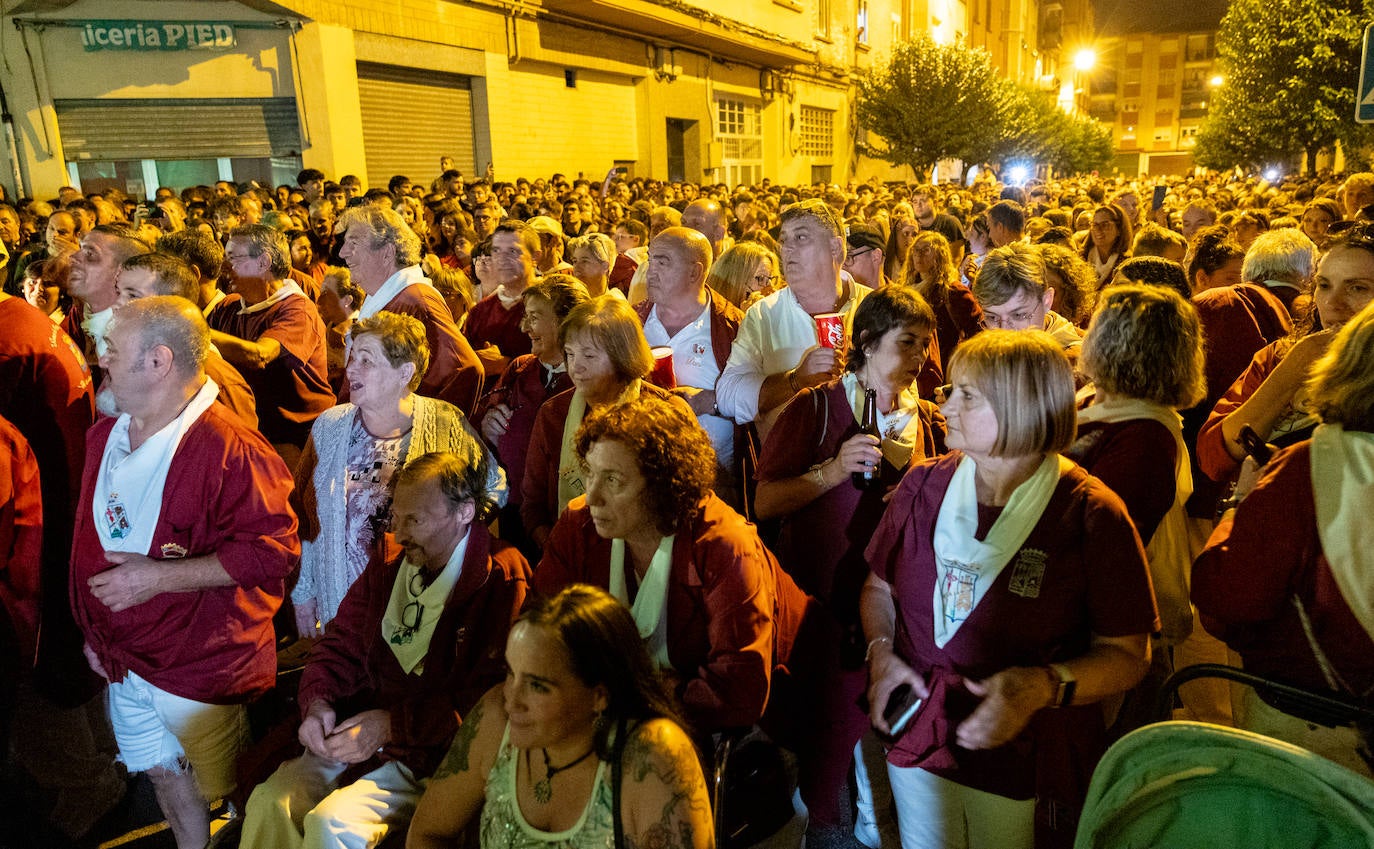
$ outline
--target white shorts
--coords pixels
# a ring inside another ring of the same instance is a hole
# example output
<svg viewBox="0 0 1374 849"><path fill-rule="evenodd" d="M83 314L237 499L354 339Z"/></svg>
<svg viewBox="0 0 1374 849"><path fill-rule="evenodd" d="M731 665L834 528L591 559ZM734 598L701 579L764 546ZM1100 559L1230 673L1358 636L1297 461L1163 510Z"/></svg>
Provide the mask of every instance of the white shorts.
<svg viewBox="0 0 1374 849"><path fill-rule="evenodd" d="M248 738L245 706L205 704L170 694L130 671L122 682L111 683L108 688L109 715L119 750L119 758L130 772L142 772L157 767L176 773L184 772L189 767L194 769L202 795L208 800L220 798L234 790L236 761Z"/></svg>

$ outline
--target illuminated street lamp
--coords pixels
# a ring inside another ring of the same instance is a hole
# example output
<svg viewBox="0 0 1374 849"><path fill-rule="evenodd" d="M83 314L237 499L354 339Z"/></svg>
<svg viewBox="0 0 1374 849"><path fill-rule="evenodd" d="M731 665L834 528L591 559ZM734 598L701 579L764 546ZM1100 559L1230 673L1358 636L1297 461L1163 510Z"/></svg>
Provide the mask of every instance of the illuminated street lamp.
<svg viewBox="0 0 1374 849"><path fill-rule="evenodd" d="M1209 85L1214 88L1217 88L1223 85L1225 80L1221 74L1216 74L1211 77L1209 81Z"/></svg>
<svg viewBox="0 0 1374 849"><path fill-rule="evenodd" d="M1081 48L1075 55L1073 61L1075 69L1081 72L1087 72L1092 70L1095 66L1097 58L1095 51L1090 48Z"/></svg>

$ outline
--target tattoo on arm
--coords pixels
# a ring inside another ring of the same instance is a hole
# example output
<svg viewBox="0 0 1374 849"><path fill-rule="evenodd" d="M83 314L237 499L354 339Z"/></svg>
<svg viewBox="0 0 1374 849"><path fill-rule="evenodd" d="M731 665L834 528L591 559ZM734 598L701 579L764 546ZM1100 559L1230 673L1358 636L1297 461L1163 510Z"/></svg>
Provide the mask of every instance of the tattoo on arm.
<svg viewBox="0 0 1374 849"><path fill-rule="evenodd" d="M662 726L648 725L635 729L623 753L627 779L640 782L650 778L662 784L667 793L657 819L640 826L638 834L626 833L626 844L633 849L689 849L693 847L713 845L712 818L695 751L681 741L673 740Z"/></svg>
<svg viewBox="0 0 1374 849"><path fill-rule="evenodd" d="M441 779L468 770L470 766L470 754L473 742L476 738L483 713L483 701L479 700L463 720L444 760L434 775L434 779Z"/></svg>

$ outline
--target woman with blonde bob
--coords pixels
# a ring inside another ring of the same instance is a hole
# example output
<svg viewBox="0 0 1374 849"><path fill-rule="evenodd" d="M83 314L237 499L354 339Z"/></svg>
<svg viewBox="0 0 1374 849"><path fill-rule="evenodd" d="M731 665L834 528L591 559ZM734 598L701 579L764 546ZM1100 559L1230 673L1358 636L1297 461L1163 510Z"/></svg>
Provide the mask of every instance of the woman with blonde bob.
<svg viewBox="0 0 1374 849"><path fill-rule="evenodd" d="M750 241L741 241L724 251L712 265L706 279L707 286L718 293L739 309L744 310L761 298L771 293L781 285L777 256L764 245Z"/></svg>
<svg viewBox="0 0 1374 849"><path fill-rule="evenodd" d="M946 367L953 352L959 343L977 334L982 328L982 310L977 300L968 289L959 284L958 272L954 265L950 246L945 236L933 231L922 231L915 236L903 267L901 282L914 289L933 309L936 321L935 330L942 368Z"/></svg>
<svg viewBox="0 0 1374 849"><path fill-rule="evenodd" d="M977 846L1030 847L1042 840L1072 840L1076 811L1107 739L1099 701L1133 688L1148 668L1149 636L1158 626L1144 552L1120 498L1061 453L1075 438L1074 378L1061 346L1043 331L987 331L960 345L950 362L951 396L943 406L951 452L910 469L896 491L865 555L872 570L862 593L861 610L868 646L870 717L876 730L893 737L887 760L903 848ZM887 709L908 693L922 700L903 729L889 727Z"/></svg>
<svg viewBox="0 0 1374 849"><path fill-rule="evenodd" d="M1374 316L1374 305L1367 305L1337 333L1328 350L1313 366L1305 391L1320 421L1309 439L1275 453L1257 479L1243 472L1237 489L1238 507L1227 512L1194 567L1192 596L1206 625L1240 655L1246 670L1297 687L1363 702L1374 685L1374 595L1368 575L1374 572L1374 537L1368 517L1374 512ZM1361 733L1351 727L1330 728L1278 710L1247 689L1235 715L1239 726L1304 747L1365 775L1372 774Z"/></svg>
<svg viewBox="0 0 1374 849"><path fill-rule="evenodd" d="M550 530L570 500L585 493L582 469L575 451L575 435L585 416L592 411L644 395L676 400L685 409L689 409L685 401L645 380L653 366L653 357L636 313L621 296L605 294L573 307L559 328L559 342L565 353L565 367L574 387L546 401L537 414L530 439L523 480L521 514L526 529L535 543L542 548Z"/></svg>
<svg viewBox="0 0 1374 849"><path fill-rule="evenodd" d="M1203 330L1196 310L1177 293L1165 287L1146 284L1122 284L1106 289L1083 343L1079 369L1093 381L1093 402L1078 414L1078 441L1065 453L1106 484L1122 499L1147 551L1162 624L1161 633L1165 646L1180 643L1192 630L1193 616L1188 594L1188 576L1191 566L1185 505L1193 490L1190 459L1178 410L1191 407L1205 396ZM1159 652L1156 660L1167 664L1167 652Z"/></svg>

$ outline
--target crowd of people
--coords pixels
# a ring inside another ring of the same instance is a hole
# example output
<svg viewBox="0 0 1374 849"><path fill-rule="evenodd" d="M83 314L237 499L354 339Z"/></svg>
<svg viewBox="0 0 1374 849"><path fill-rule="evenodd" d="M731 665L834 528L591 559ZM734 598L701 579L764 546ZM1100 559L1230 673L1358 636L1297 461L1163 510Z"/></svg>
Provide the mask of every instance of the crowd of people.
<svg viewBox="0 0 1374 849"><path fill-rule="evenodd" d="M1149 721L1163 681L1176 667L1214 661L1361 703L1374 688L1374 306L1374 173L1290 179L1278 185L1226 175L1135 181L1082 177L1007 187L984 175L968 185L728 186L628 178L468 179L445 163L432 183L395 175L384 189L306 169L287 187L215 183L133 199L116 190L0 205L0 722L7 784L31 803L26 815L0 814L0 840L91 841L143 773L181 849L210 841L210 800L228 799L244 847L454 846L740 848L768 807L707 789L718 742L748 739L793 765L808 847L1067 847L1095 764L1112 740ZM1179 715L1261 731L1371 775L1371 748L1357 727L1330 728L1257 697L1199 681L1182 689ZM289 658L305 655L298 686L267 700Z"/></svg>

